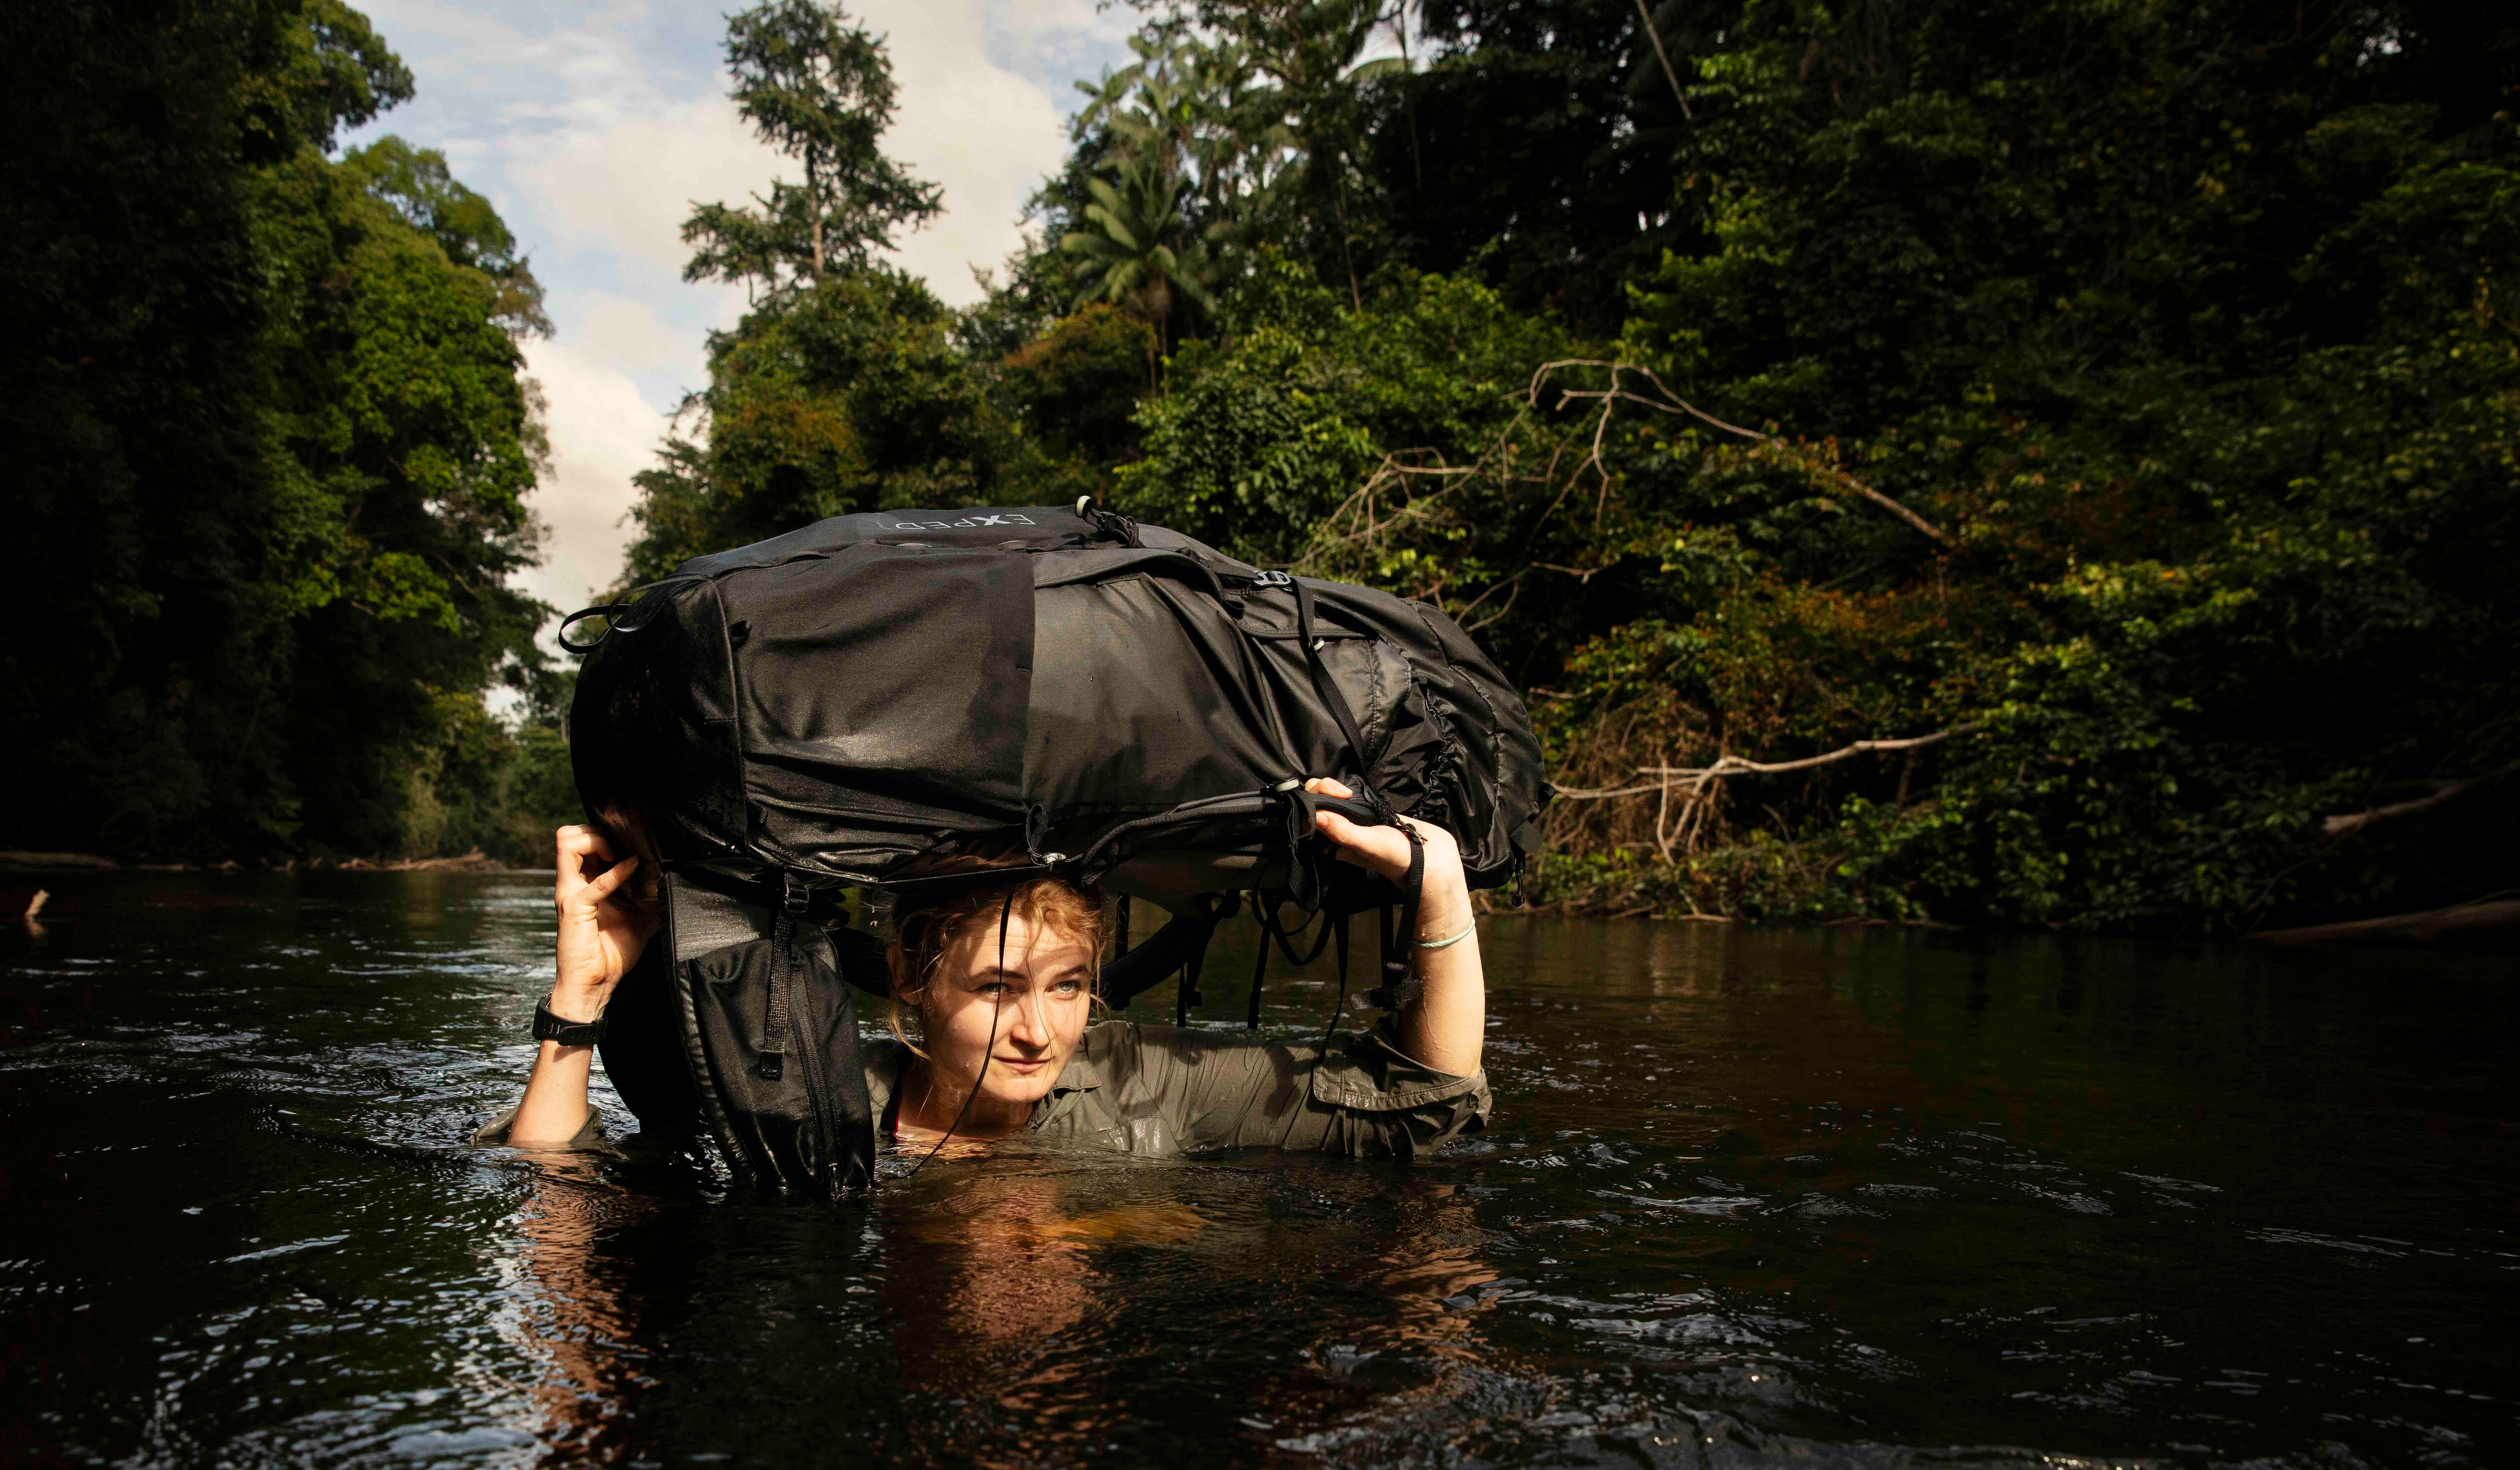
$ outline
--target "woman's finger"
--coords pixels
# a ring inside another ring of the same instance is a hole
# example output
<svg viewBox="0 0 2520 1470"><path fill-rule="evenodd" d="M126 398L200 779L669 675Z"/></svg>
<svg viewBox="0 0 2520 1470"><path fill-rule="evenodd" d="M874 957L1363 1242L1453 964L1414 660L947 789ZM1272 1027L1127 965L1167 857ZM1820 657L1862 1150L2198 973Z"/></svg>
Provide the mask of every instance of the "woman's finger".
<svg viewBox="0 0 2520 1470"><path fill-rule="evenodd" d="M1353 798L1354 792L1342 782L1330 778L1314 778L1305 781L1305 789L1314 794L1328 795L1344 799Z"/></svg>
<svg viewBox="0 0 2520 1470"><path fill-rule="evenodd" d="M561 826L555 833L557 853L563 857L595 856L609 861L614 854L608 840L599 828L584 824Z"/></svg>
<svg viewBox="0 0 2520 1470"><path fill-rule="evenodd" d="M633 875L639 866L639 859L633 857L615 863L607 870L589 879L584 886L583 892L600 903L617 890Z"/></svg>
<svg viewBox="0 0 2520 1470"><path fill-rule="evenodd" d="M1336 848L1335 856L1343 861L1388 874L1387 869L1406 866L1405 837L1389 827L1362 827L1335 813L1318 813L1316 826Z"/></svg>

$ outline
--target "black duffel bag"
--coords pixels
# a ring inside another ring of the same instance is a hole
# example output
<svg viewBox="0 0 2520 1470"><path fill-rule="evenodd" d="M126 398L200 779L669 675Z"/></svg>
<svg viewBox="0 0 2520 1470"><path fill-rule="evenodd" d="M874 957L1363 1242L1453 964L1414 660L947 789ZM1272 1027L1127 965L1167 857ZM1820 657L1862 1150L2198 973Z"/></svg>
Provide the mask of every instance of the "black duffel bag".
<svg viewBox="0 0 2520 1470"><path fill-rule="evenodd" d="M603 630L568 646L586 653L569 721L577 788L590 815L660 861L666 933L614 997L603 1057L617 1089L648 1130L704 1127L738 1182L817 1195L868 1181L876 1143L857 1054L855 991L886 993L880 943L841 906L841 891L899 892L946 854L1019 849L1033 870L1064 872L1171 911L1165 929L1104 965L1103 998L1117 1005L1178 969L1188 1004L1208 933L1245 891L1315 913L1412 903L1415 894L1320 858L1311 813L1327 803L1365 823L1405 814L1454 832L1472 887L1506 883L1534 849L1546 789L1528 713L1497 668L1441 609L1369 589L1259 569L1177 534L1079 503L1078 508L878 512L834 517L759 544L694 559L630 601L574 614ZM1304 777L1337 775L1359 799L1332 803L1300 791ZM1376 998L1396 1004L1408 982L1393 971Z"/></svg>

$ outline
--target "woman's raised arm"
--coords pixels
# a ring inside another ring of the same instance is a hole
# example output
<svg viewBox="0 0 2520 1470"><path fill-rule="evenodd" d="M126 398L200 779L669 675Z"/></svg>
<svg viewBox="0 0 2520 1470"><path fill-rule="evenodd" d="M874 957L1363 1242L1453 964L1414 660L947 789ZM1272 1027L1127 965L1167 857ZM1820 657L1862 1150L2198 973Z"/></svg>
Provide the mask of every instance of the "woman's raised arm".
<svg viewBox="0 0 2520 1470"><path fill-rule="evenodd" d="M1433 1070L1458 1076L1473 1076L1480 1068L1485 1027L1483 968L1473 911L1455 837L1440 827L1401 818L1424 842L1424 864L1417 934L1402 939L1417 946L1413 957L1421 986L1419 997L1397 1013L1400 1044L1410 1057ZM1388 826L1359 826L1334 813L1318 813L1317 829L1339 849L1338 858L1396 881L1405 878L1411 861L1408 837ZM1335 780L1314 779L1305 787L1318 794L1349 798L1354 793Z"/></svg>
<svg viewBox="0 0 2520 1470"><path fill-rule="evenodd" d="M572 825L557 829L555 902L558 913L557 977L547 1007L564 1021L593 1022L602 1016L610 995L660 925L656 915L627 902L621 891L637 872L639 859L618 857L602 833L594 826ZM549 1039L541 1041L523 1098L507 1137L511 1147L549 1147L566 1144L584 1129L590 1111L587 1096L593 1046L566 1046Z"/></svg>

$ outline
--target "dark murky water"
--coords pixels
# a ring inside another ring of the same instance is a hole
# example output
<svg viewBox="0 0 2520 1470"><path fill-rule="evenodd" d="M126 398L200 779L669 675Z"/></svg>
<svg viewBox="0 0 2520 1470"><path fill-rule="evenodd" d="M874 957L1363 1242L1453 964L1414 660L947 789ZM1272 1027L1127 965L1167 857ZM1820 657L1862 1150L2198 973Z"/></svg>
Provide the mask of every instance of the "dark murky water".
<svg viewBox="0 0 2520 1470"><path fill-rule="evenodd" d="M696 1463L1870 1464L2497 1465L2514 1463L2520 1205L2512 960L1850 933L1740 934L1703 926L1497 920L1490 935L1496 1128L1417 1168L1260 1156L1170 1163L996 1153L834 1209L706 1202L684 1180L466 1149L468 1130L515 1097L529 1052L523 1024L548 976L546 879L363 874L277 878L176 874L48 879L77 910L0 951L0 1463ZM1329 990L1282 979L1268 1020L1291 1036L1320 1026ZM1209 969L1212 1015L1239 1017L1248 940L1233 934Z"/></svg>

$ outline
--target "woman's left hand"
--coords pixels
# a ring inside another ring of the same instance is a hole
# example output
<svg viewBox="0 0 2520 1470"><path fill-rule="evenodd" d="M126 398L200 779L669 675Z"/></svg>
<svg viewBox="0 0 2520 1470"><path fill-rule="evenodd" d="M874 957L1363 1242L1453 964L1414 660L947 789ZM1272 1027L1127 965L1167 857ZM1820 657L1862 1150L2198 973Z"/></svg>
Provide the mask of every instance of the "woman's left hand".
<svg viewBox="0 0 2520 1470"><path fill-rule="evenodd" d="M1323 811L1316 816L1316 827L1334 847L1339 860L1366 869L1395 882L1404 880L1411 865L1410 837L1388 825L1361 825L1335 813ZM1458 890L1466 898L1466 887L1456 838L1443 828L1403 816L1398 820L1418 836L1424 847L1423 891L1429 899ZM1305 790L1322 795L1352 799L1354 792L1336 780L1316 778L1305 781Z"/></svg>

